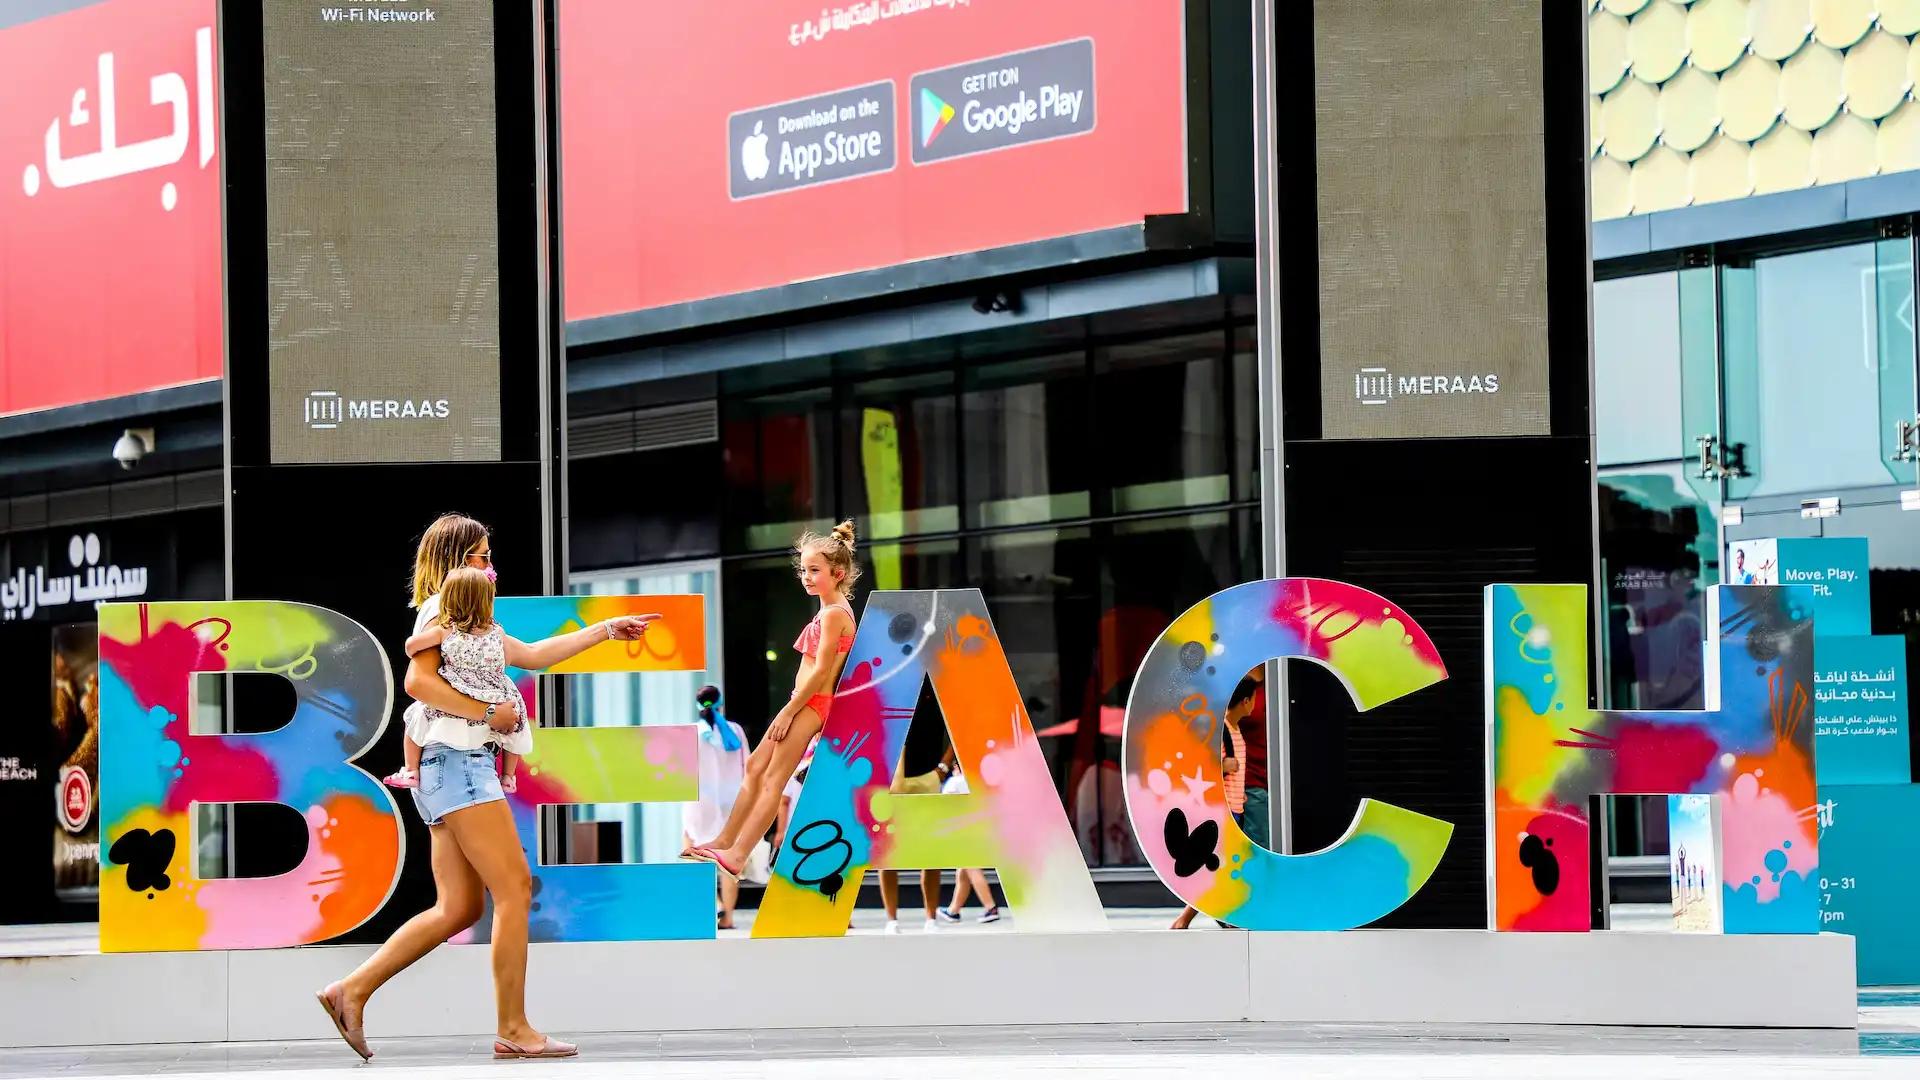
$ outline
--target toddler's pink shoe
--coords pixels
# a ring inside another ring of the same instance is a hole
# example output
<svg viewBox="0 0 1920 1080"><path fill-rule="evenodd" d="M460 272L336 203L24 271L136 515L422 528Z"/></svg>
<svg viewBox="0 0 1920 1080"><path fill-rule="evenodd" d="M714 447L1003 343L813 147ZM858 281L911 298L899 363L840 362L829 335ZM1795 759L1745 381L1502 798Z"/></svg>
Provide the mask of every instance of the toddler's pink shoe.
<svg viewBox="0 0 1920 1080"><path fill-rule="evenodd" d="M390 787L402 789L415 789L419 787L419 778L414 772L404 766L383 779L383 783Z"/></svg>

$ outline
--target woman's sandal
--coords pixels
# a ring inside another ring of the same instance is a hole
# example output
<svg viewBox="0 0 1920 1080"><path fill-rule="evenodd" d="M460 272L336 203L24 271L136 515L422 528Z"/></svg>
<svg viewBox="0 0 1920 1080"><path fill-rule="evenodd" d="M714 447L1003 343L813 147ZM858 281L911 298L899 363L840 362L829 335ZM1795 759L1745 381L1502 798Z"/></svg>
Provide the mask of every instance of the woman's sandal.
<svg viewBox="0 0 1920 1080"><path fill-rule="evenodd" d="M364 1024L350 1029L345 1025L344 1001L336 1001L336 995L340 994L341 987L337 983L315 993L316 998L342 1038L364 1061L372 1058L373 1052L366 1043L364 1032Z"/></svg>
<svg viewBox="0 0 1920 1080"><path fill-rule="evenodd" d="M567 1058L578 1056L579 1050L578 1046L548 1037L543 1039L542 1045L537 1049L522 1046L511 1041L496 1036L494 1043L494 1055L495 1060L509 1059Z"/></svg>

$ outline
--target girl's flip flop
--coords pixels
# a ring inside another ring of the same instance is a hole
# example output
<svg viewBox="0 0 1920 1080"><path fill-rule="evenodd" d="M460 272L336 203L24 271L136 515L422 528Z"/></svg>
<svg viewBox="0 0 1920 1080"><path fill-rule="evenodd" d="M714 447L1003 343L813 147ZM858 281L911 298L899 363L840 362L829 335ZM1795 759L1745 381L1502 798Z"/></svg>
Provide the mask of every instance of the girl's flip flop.
<svg viewBox="0 0 1920 1080"><path fill-rule="evenodd" d="M695 860L713 864L719 871L728 877L737 881L740 876L740 869L729 866L719 855L709 847L698 847L693 849L692 856Z"/></svg>

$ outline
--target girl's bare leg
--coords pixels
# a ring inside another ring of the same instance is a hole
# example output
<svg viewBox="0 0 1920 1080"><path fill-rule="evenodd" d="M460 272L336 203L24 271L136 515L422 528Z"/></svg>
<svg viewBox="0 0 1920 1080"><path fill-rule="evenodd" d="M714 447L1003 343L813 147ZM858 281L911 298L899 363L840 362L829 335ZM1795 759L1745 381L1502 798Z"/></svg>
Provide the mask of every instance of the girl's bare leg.
<svg viewBox="0 0 1920 1080"><path fill-rule="evenodd" d="M753 847L772 824L778 813L784 787L799 765L812 739L822 729L822 719L811 707L803 707L795 717L785 738L776 742L764 740L760 749L773 746L770 757L756 787L743 786L734 811L735 819L729 822L729 830L738 827L730 843L724 835L709 847L727 867L737 870L743 866Z"/></svg>
<svg viewBox="0 0 1920 1080"><path fill-rule="evenodd" d="M718 916L717 929L734 929L734 913L737 902L739 887L739 880L718 874L721 909Z"/></svg>
<svg viewBox="0 0 1920 1080"><path fill-rule="evenodd" d="M748 793L757 790L764 781L770 762L779 743L763 738L748 759L740 794L736 799L725 826L713 842L705 846L717 851L735 846L739 841L744 823L752 808ZM765 834L764 824L759 833ZM761 834L755 834L755 843ZM783 777L781 787L786 782Z"/></svg>

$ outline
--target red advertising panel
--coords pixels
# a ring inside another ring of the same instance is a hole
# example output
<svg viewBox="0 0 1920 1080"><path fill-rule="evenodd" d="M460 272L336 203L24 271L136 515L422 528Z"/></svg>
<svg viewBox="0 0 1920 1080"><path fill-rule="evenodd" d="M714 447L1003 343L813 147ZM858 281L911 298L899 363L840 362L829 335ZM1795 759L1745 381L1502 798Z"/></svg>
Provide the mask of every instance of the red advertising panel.
<svg viewBox="0 0 1920 1080"><path fill-rule="evenodd" d="M1148 216L1188 211L1185 0L869 0L823 10L816 0L747 0L662 4L614 0L571 0L561 5L560 48L567 318L579 320L1140 223Z"/></svg>
<svg viewBox="0 0 1920 1080"><path fill-rule="evenodd" d="M217 156L215 0L112 0L0 30L0 414L43 409L215 377L222 371L221 205Z"/></svg>

